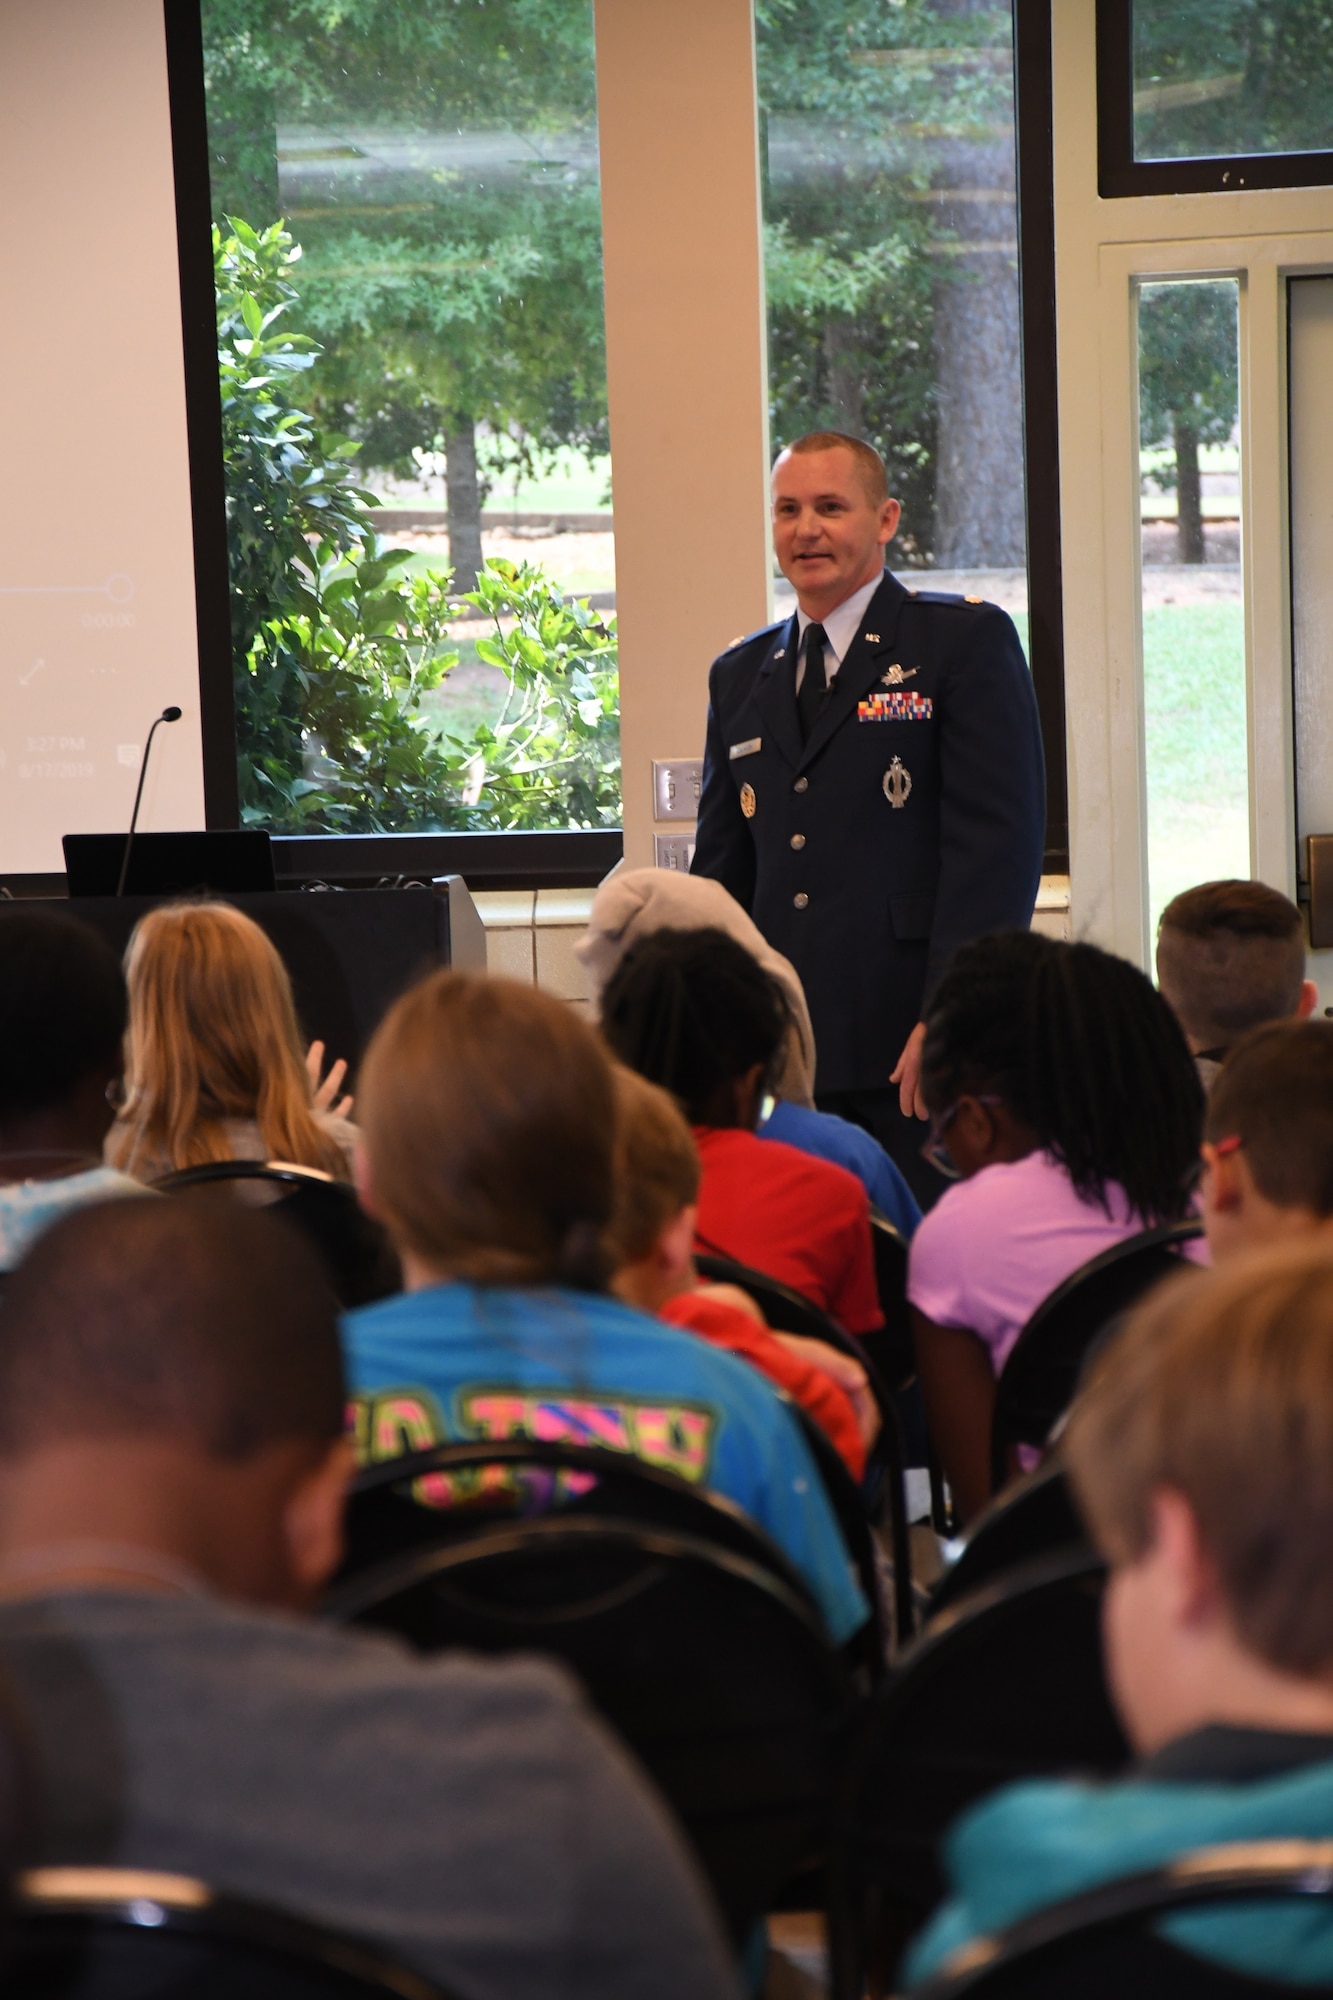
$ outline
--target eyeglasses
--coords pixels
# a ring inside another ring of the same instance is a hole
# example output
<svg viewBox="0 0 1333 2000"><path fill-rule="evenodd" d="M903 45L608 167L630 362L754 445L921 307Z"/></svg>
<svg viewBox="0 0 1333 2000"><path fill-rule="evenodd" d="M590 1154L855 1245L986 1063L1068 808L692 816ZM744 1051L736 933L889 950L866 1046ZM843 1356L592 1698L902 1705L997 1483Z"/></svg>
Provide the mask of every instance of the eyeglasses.
<svg viewBox="0 0 1333 2000"><path fill-rule="evenodd" d="M927 1137L920 1150L921 1157L945 1177L956 1180L962 1178L962 1171L954 1161L944 1140L944 1135L956 1118L965 1099L961 1098L933 1119ZM997 1095L972 1095L972 1102L989 1107L998 1106L1004 1101Z"/></svg>

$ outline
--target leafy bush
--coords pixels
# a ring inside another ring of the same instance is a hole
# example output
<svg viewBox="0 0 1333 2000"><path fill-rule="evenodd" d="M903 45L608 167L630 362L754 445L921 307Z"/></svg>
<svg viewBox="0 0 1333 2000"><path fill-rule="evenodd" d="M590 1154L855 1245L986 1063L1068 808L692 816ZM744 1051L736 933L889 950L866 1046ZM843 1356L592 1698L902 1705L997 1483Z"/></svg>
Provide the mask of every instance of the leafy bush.
<svg viewBox="0 0 1333 2000"><path fill-rule="evenodd" d="M487 564L475 593L451 600L448 570L409 573L409 551L383 547L374 527L374 497L355 482L356 445L317 426L299 394L320 348L281 323L299 297L293 278L302 251L279 222L260 232L234 217L228 234L213 231L242 818L281 831L390 831L616 824L620 806L615 626L563 595L534 565ZM467 603L492 619L495 637L478 642L478 656L503 670L509 684L501 717L461 738L444 732L421 705L458 662L447 623Z"/></svg>

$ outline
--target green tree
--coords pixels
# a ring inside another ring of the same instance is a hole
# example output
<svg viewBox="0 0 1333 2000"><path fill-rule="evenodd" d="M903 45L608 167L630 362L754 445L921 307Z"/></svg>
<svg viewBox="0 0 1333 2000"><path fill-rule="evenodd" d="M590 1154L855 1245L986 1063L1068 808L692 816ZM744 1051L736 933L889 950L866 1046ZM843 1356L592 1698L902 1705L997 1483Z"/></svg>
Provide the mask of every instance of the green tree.
<svg viewBox="0 0 1333 2000"><path fill-rule="evenodd" d="M1147 447L1169 443L1174 454L1178 559L1183 564L1205 561L1199 452L1202 443L1223 443L1231 436L1238 414L1237 290L1234 282L1145 284L1141 289L1139 307L1140 442Z"/></svg>
<svg viewBox="0 0 1333 2000"><path fill-rule="evenodd" d="M1136 151L1141 159L1301 151L1328 148L1333 141L1333 0L1174 0L1170 6L1134 6L1134 122Z"/></svg>
<svg viewBox="0 0 1333 2000"><path fill-rule="evenodd" d="M246 212L257 187L277 188L277 125L318 130L332 140L289 161L307 255L300 323L325 348L314 412L363 444L363 464L413 470L413 450L442 449L446 456L452 556L459 588L473 584L481 560L480 511L486 477L516 457L529 463L565 443L599 456L607 447L590 0L450 0L205 0L204 21L215 213ZM483 141L451 166L450 144L460 133ZM379 158L366 132L390 134L392 161Z"/></svg>
<svg viewBox="0 0 1333 2000"><path fill-rule="evenodd" d="M507 677L502 715L464 739L440 730L423 705L459 660L448 640L448 620L462 606L448 598L448 572L411 573L408 551L385 549L375 531L372 496L354 482L355 443L319 428L306 407L318 349L309 336L289 331L302 250L278 223L258 232L238 217L230 234L214 231L242 817L278 831L387 831L616 824L620 808L615 630L527 566L488 564L465 601L494 625L477 651Z"/></svg>

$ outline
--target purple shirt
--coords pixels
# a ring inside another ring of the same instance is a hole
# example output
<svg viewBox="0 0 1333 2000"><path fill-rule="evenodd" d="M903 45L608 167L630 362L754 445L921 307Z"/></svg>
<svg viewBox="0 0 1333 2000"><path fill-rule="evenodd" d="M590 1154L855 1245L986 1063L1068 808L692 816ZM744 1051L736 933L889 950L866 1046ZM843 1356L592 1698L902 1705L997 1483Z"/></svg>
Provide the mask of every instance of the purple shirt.
<svg viewBox="0 0 1333 2000"><path fill-rule="evenodd" d="M1019 1161L991 1166L950 1187L918 1227L910 1245L908 1291L910 1302L935 1324L972 1329L986 1345L997 1376L1022 1329L1041 1302L1084 1263L1145 1227L1118 1184L1107 1184L1108 1213L1098 1201L1085 1202L1075 1191L1066 1168L1049 1153L1035 1152ZM1205 1245L1188 1243L1185 1254L1207 1258Z"/></svg>

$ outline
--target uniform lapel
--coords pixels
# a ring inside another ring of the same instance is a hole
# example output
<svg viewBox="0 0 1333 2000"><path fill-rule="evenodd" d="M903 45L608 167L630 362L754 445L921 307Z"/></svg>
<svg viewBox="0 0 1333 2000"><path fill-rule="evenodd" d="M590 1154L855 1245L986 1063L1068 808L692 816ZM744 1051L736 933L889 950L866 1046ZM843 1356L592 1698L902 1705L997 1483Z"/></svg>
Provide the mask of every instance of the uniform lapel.
<svg viewBox="0 0 1333 2000"><path fill-rule="evenodd" d="M908 599L908 592L889 572L869 604L838 671L835 684L805 747L798 753L801 768L816 757L879 676L882 656L893 649L902 608ZM795 717L795 699L793 693L791 707Z"/></svg>
<svg viewBox="0 0 1333 2000"><path fill-rule="evenodd" d="M766 732L790 766L795 767L803 756L794 685L796 651L798 643L798 622L794 613L786 627L775 634L774 642L757 675L753 690L753 698L763 717Z"/></svg>

